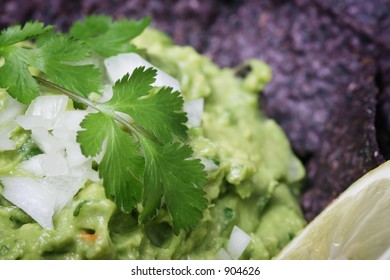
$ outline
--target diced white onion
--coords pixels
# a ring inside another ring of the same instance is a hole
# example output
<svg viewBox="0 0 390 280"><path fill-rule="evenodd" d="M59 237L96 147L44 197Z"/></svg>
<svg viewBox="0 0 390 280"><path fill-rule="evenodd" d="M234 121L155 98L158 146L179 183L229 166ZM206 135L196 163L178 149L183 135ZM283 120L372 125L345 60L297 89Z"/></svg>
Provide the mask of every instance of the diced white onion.
<svg viewBox="0 0 390 280"><path fill-rule="evenodd" d="M7 100L8 104L7 105L4 109L0 111L0 126L9 122L16 118L17 116L22 114L25 110L26 106L20 103L16 100L9 96L7 96Z"/></svg>
<svg viewBox="0 0 390 280"><path fill-rule="evenodd" d="M0 177L0 180L4 187L2 195L8 200L26 212L45 229L53 229L53 223L52 218L54 214L65 206L73 197L77 192L86 182L86 178L82 177L62 176L54 176L52 177L39 178L23 177Z"/></svg>
<svg viewBox="0 0 390 280"><path fill-rule="evenodd" d="M14 99L10 96L6 94L6 98L1 100L3 101L2 106L4 106L0 112L0 150L6 151L7 150L12 150L16 149L16 142L10 139L12 132L19 126L15 122L15 118L23 113L26 107L26 106L20 103Z"/></svg>
<svg viewBox="0 0 390 280"><path fill-rule="evenodd" d="M80 123L89 112L80 110L66 111L69 97L58 95L52 96L41 96L35 99L27 110L25 115L18 117L17 122L25 129L31 130L31 137L43 153L20 163L16 169L25 173L25 177L0 177L0 180L4 186L3 196L22 209L47 230L53 228L52 216L70 201L80 188L84 186L87 180L100 181L98 174L92 167L93 159L84 156L76 139L77 131L81 129ZM7 137L0 137L0 144L2 140Z"/></svg>
<svg viewBox="0 0 390 280"><path fill-rule="evenodd" d="M54 128L54 126L61 116L65 113L66 107L68 103L68 97L63 95L50 95L46 96L40 96L34 99L28 108L25 115L21 116L17 118L16 122L25 129L29 130L40 127L50 130Z"/></svg>
<svg viewBox="0 0 390 280"><path fill-rule="evenodd" d="M192 126L196 127L201 125L201 121L204 108L204 98L194 100L185 102L184 105L184 110L187 114L188 120L189 125Z"/></svg>
<svg viewBox="0 0 390 280"><path fill-rule="evenodd" d="M64 95L48 95L46 96L39 96L32 101L26 112L26 115L37 116L41 116L47 119L52 120L57 120L58 117L65 112L68 102L69 98Z"/></svg>
<svg viewBox="0 0 390 280"><path fill-rule="evenodd" d="M228 253L227 253L225 249L223 249L223 248L219 250L217 254L217 259L222 260L231 260L231 258Z"/></svg>
<svg viewBox="0 0 390 280"><path fill-rule="evenodd" d="M66 147L67 160L70 167L76 167L81 165L87 161L88 159L82 154L80 146L78 143L69 143Z"/></svg>
<svg viewBox="0 0 390 280"><path fill-rule="evenodd" d="M30 174L37 177L42 177L44 176L44 172L41 159L44 155L45 154L41 154L32 157L29 159L25 161L22 161L16 168L19 170L28 174Z"/></svg>
<svg viewBox="0 0 390 280"><path fill-rule="evenodd" d="M41 158L40 159L40 163L42 167L45 176L55 176L66 175L69 173L69 169L67 161L62 153L52 153L50 154L43 154Z"/></svg>
<svg viewBox="0 0 390 280"><path fill-rule="evenodd" d="M20 208L27 213L45 229L52 229L53 227L52 216L54 215L55 201L53 194L40 180L26 177L4 177L0 179L4 187L2 195L8 200Z"/></svg>
<svg viewBox="0 0 390 280"><path fill-rule="evenodd" d="M76 143L77 133L77 131L70 130L66 129L53 129L52 132L52 136L54 136L55 141L56 141L65 148L67 146L71 144Z"/></svg>
<svg viewBox="0 0 390 280"><path fill-rule="evenodd" d="M36 128L32 129L32 138L39 148L44 152L48 154L59 152L65 148L63 144L56 138L52 135L44 128Z"/></svg>
<svg viewBox="0 0 390 280"><path fill-rule="evenodd" d="M0 150L13 150L16 148L16 144L14 141L10 140L10 132L6 130L0 130Z"/></svg>
<svg viewBox="0 0 390 280"><path fill-rule="evenodd" d="M45 128L48 130L53 128L53 121L45 118L43 116L39 116L23 115L24 116L20 116L16 119L16 123L20 125L23 129L28 130L41 127L41 128Z"/></svg>
<svg viewBox="0 0 390 280"><path fill-rule="evenodd" d="M151 64L136 53L126 53L113 56L108 58L104 60L104 64L106 68L107 74L111 82L114 83L128 73L131 75L134 70L138 67L143 66L146 68L152 67L157 70L156 81L152 84L155 86L160 86L158 87L167 86L172 87L176 91L180 91L180 85L177 80L160 69Z"/></svg>
<svg viewBox="0 0 390 280"><path fill-rule="evenodd" d="M83 110L76 110L72 111L67 111L62 114L59 116L57 121L55 124L55 129L63 129L72 130L76 131L81 129L80 124L84 118L88 113L87 111Z"/></svg>
<svg viewBox="0 0 390 280"><path fill-rule="evenodd" d="M94 182L101 182L101 180L99 177L98 172L93 169L92 170L92 165L93 159L89 158L82 164L71 168L70 173L73 176L80 177L84 177Z"/></svg>
<svg viewBox="0 0 390 280"><path fill-rule="evenodd" d="M214 162L213 160L203 157L198 157L203 165L205 166L204 171L208 172L217 170L218 168L218 167Z"/></svg>
<svg viewBox="0 0 390 280"><path fill-rule="evenodd" d="M66 176L59 176L45 177L42 182L52 190L55 201L54 209L55 213L65 207L66 205L83 186L86 182L87 178L85 176L79 177L81 176L73 176L70 174Z"/></svg>
<svg viewBox="0 0 390 280"><path fill-rule="evenodd" d="M230 237L228 241L227 250L226 250L229 255L232 259L238 259L242 254L248 245L251 239L251 237L237 226L234 226Z"/></svg>

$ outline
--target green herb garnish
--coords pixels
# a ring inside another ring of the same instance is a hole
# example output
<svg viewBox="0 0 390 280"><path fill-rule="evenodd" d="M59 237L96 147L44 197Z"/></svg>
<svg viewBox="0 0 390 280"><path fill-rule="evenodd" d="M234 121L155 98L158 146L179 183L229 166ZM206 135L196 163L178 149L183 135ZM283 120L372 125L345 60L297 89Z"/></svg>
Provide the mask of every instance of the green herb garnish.
<svg viewBox="0 0 390 280"><path fill-rule="evenodd" d="M181 229L189 230L195 227L207 205L204 192L201 188L206 181L206 175L199 160L193 158L193 151L186 142L187 138L186 115L183 111L183 99L180 93L169 87L156 88L152 86L156 75L156 69L140 67L116 82L113 87L113 98L103 104L87 98L93 92L98 92L101 87L101 72L90 61L92 57L106 57L137 49L129 41L141 33L151 21L147 18L140 21L122 20L115 22L107 16L91 16L80 22L75 23L68 34L52 33L53 26L45 26L39 22L30 22L22 26L14 26L0 32L0 54L4 62L0 69L0 87L5 88L12 97L25 104L29 104L40 92L39 86L45 86L59 93L68 95L76 102L92 107L97 111L87 115L81 123L83 130L78 133L77 139L85 156L95 156L104 151L104 155L98 167L99 175L102 179L107 196L115 201L119 209L125 212L139 211L140 222L145 222L154 217L164 201L172 220L173 231L178 234ZM126 120L119 112L127 114L132 119ZM39 40L39 44L35 45L25 42Z"/></svg>

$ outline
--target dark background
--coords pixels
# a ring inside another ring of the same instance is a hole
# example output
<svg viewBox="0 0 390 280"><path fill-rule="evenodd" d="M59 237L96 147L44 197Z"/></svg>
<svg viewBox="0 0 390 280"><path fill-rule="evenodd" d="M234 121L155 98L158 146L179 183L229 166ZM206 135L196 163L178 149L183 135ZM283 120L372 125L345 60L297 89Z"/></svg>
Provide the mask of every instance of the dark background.
<svg viewBox="0 0 390 280"><path fill-rule="evenodd" d="M38 19L46 23L55 24L62 30L66 30L73 21L87 14L110 14L117 18L152 16L153 26L170 34L176 43L183 45L191 45L221 66L236 66L246 59L254 57L262 59L271 66L274 78L261 97L261 108L271 117L277 120L285 130L296 153L305 164L308 173L301 202L307 219L311 219L343 190L358 178L390 157L390 0L292 0L288 1L276 0L207 0L174 0L160 1L156 0L110 1L86 0L81 1L59 0L48 1L38 0L0 0L0 29L15 23L22 23L30 19Z"/></svg>

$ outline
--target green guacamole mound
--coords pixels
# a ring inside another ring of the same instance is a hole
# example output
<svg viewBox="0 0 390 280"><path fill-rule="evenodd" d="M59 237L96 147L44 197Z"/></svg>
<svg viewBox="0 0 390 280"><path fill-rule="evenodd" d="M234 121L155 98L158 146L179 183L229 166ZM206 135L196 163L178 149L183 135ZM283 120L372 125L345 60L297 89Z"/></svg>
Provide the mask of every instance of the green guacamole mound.
<svg viewBox="0 0 390 280"><path fill-rule="evenodd" d="M150 29L135 40L137 46L146 50L139 52L153 64L180 80L183 95L186 101L204 97L205 105L201 127L190 128L190 142L196 156L213 163L214 168L208 171L208 182L205 188L209 205L197 227L191 232L182 232L177 236L173 234L168 214L163 207L154 220L145 225L139 226L136 212L129 214L120 213L112 201L106 198L103 186L95 183L85 185L65 208L54 216L54 230L44 230L26 214L0 196L0 259L215 259L220 249L225 248L234 224L251 236L251 241L241 259L269 259L276 255L305 225L298 201L301 180L304 175L304 168L292 152L285 134L275 122L262 116L258 109L258 93L272 77L268 66L258 61L248 61L251 71L242 79L236 77L233 69L221 69L189 47L176 46L160 32ZM12 168L22 159L21 152L0 152L1 173L12 172ZM29 136L26 132L20 132L20 148Z"/></svg>

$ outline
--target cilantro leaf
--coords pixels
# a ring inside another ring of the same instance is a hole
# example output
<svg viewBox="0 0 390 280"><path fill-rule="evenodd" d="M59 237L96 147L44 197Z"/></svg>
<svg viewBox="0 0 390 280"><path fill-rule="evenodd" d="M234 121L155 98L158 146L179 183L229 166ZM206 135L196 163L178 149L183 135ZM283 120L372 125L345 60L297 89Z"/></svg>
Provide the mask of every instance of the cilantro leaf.
<svg viewBox="0 0 390 280"><path fill-rule="evenodd" d="M38 85L34 79L31 75L28 69L27 64L22 61L19 56L20 53L16 50L4 55L5 60L3 65L0 69L0 87L7 89L10 95L22 103L27 104L39 95L38 89Z"/></svg>
<svg viewBox="0 0 390 280"><path fill-rule="evenodd" d="M36 37L53 29L53 26L47 25L49 26L44 26L43 22L36 21L31 22L27 22L23 27L20 25L14 25L4 30L0 33L0 47L8 46L20 42Z"/></svg>
<svg viewBox="0 0 390 280"><path fill-rule="evenodd" d="M203 170L203 166L198 159L190 159L192 156L192 151L190 147L186 145L178 143L168 143L162 146L150 140L144 138L140 141L144 151L146 164L144 180L144 195L143 199L144 207L142 215L143 220L154 214L155 210L159 208L162 193L164 195L167 208L172 218L173 226L173 230L177 235L180 229L190 230L195 227L197 223L202 217L202 211L207 207L207 201L204 196L204 191L200 188L206 181L206 177Z"/></svg>
<svg viewBox="0 0 390 280"><path fill-rule="evenodd" d="M182 109L184 101L179 92L172 92L172 88L162 88L156 93L149 93L152 87L151 85L154 81L154 77L157 71L151 68L139 67L134 70L130 77L127 73L121 80L116 82L113 88L114 94L111 100L106 103L112 108L117 111L123 112L131 116L135 122L154 135L161 141L165 143L172 140L173 135L185 140L187 127L185 124L188 120Z"/></svg>
<svg viewBox="0 0 390 280"><path fill-rule="evenodd" d="M46 74L51 81L69 90L77 93L83 96L87 96L92 92L96 92L101 88L100 71L91 64L83 65L79 65L81 60L82 61L86 59L90 56L90 49L83 43L61 34L58 34L53 36L42 45L42 47L32 50L32 54L26 61Z"/></svg>
<svg viewBox="0 0 390 280"><path fill-rule="evenodd" d="M77 140L81 145L82 152L86 155L94 156L102 150L103 143L106 142L105 152L102 160L99 165L99 176L103 178L103 182L107 196L113 198L120 209L125 212L129 212L133 210L142 197L142 180L144 172L144 160L140 154L136 143L130 134L122 130L111 117L100 112L87 115L80 125L84 130L78 132Z"/></svg>
<svg viewBox="0 0 390 280"><path fill-rule="evenodd" d="M27 104L33 99L38 96L38 85L29 72L28 67L24 59L25 57L25 53L22 48L13 46L15 44L39 36L53 29L53 26L44 26L44 24L36 21L37 22L27 22L23 27L20 25L15 25L3 30L0 34L0 54L4 59L4 63L0 68L0 87L6 88L10 95L22 103Z"/></svg>
<svg viewBox="0 0 390 280"><path fill-rule="evenodd" d="M81 149L82 153L86 156L91 156L93 157L98 155L102 150L103 144L107 134L107 130L112 123L107 120L107 116L101 113L95 113L93 114L88 114L83 120L80 125L84 130L79 131L77 134L77 140L81 145ZM95 124L102 124L100 126Z"/></svg>
<svg viewBox="0 0 390 280"><path fill-rule="evenodd" d="M82 61L90 57L91 51L84 43L62 34L53 35L48 39L43 42L42 46L35 48L27 48L13 44L22 40L35 38L51 29L51 27L43 27L43 23L29 23L22 28L19 26L11 27L2 32L0 36L0 41L4 44L9 44L11 45L0 46L0 54L4 59L4 64L0 69L0 86L7 89L11 96L23 103L27 104L33 100L39 93L39 88L37 83L28 69L29 66L33 66L45 74L49 80L71 91L83 96L87 96L92 92L97 92L101 86L100 71L91 64L85 65Z"/></svg>
<svg viewBox="0 0 390 280"><path fill-rule="evenodd" d="M85 18L83 22L77 22L70 28L70 34L76 38L85 42L93 50L104 57L112 56L121 53L130 52L136 50L135 46L130 45L129 41L142 33L144 29L150 24L150 18L144 18L140 21L126 20L125 19L113 22L111 17L101 15L99 16L90 16Z"/></svg>

